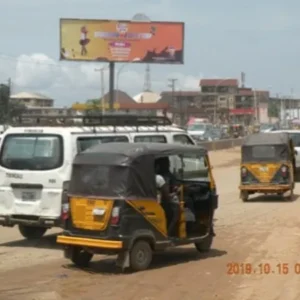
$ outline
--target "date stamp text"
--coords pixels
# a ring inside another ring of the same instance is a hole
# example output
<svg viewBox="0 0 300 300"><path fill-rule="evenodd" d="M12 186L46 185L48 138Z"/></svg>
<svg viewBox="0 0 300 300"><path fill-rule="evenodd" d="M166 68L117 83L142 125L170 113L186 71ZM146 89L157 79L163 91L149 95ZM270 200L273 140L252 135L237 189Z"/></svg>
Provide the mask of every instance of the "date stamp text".
<svg viewBox="0 0 300 300"><path fill-rule="evenodd" d="M257 264L253 263L242 263L232 262L227 264L227 275L267 275L271 274L276 275L300 274L300 263L279 263L275 264L265 263L261 263Z"/></svg>

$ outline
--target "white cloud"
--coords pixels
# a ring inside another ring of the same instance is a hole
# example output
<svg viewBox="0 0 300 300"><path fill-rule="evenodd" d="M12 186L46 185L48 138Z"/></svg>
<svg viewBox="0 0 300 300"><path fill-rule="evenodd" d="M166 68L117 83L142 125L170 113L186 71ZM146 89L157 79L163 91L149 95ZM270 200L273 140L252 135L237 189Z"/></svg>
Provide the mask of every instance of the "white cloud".
<svg viewBox="0 0 300 300"><path fill-rule="evenodd" d="M0 73L0 82L5 82L10 76L12 80L13 94L21 91L36 92L40 92L56 100L56 105L59 106L69 105L77 101L81 102L87 99L97 97L101 95L101 77L100 72L96 72L95 69L104 68L104 87L106 94L109 88L109 73L107 69L107 64L71 62L58 62L41 53L37 53L30 55L22 55L16 59L9 57L0 55L1 72ZM129 64L116 66L115 74L116 76L115 86L133 96L141 92L144 84L145 67L141 65L132 65ZM178 73L169 74L153 72L154 67L152 67L151 85L153 91L160 92L163 90L170 90L167 86L168 78L178 78L178 88L185 90L195 90L199 89L199 80L202 76L193 77ZM158 66L157 69L163 67Z"/></svg>

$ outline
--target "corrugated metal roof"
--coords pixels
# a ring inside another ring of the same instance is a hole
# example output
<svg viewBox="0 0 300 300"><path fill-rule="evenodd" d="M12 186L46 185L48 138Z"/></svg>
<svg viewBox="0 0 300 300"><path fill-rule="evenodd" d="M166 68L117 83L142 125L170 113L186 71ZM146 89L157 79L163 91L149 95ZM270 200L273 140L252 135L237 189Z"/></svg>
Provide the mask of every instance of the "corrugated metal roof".
<svg viewBox="0 0 300 300"><path fill-rule="evenodd" d="M20 93L13 95L9 98L14 99L39 99L48 100L52 100L52 99L46 96L39 93L20 92Z"/></svg>

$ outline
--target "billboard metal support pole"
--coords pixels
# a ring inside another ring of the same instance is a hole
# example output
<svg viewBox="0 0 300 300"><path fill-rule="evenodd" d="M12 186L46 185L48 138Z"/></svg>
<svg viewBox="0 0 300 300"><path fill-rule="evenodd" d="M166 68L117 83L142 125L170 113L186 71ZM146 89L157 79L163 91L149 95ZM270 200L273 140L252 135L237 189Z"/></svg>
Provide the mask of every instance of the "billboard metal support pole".
<svg viewBox="0 0 300 300"><path fill-rule="evenodd" d="M115 70L115 63L113 62L109 62L109 108L111 112L114 110L114 88ZM116 93L118 92L117 90Z"/></svg>

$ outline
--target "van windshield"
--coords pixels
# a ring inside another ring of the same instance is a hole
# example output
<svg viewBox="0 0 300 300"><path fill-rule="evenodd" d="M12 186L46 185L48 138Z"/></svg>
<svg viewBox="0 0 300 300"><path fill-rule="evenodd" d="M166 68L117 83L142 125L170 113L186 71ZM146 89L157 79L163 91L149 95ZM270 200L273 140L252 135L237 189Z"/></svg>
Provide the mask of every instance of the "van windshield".
<svg viewBox="0 0 300 300"><path fill-rule="evenodd" d="M1 166L9 169L20 170L49 170L57 168L61 166L63 162L63 148L61 136L56 135L34 134L11 134L13 135L8 135L4 138L1 151L0 162Z"/></svg>

